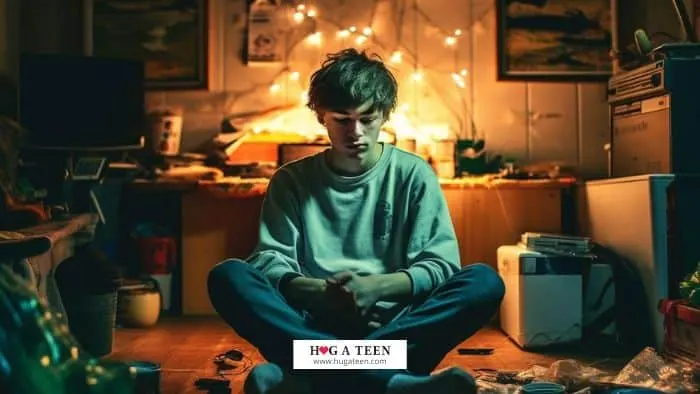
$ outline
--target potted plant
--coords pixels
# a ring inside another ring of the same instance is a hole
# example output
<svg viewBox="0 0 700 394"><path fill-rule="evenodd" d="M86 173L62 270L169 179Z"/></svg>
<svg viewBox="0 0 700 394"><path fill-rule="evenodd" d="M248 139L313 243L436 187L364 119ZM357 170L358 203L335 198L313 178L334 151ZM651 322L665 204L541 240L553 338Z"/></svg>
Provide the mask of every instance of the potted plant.
<svg viewBox="0 0 700 394"><path fill-rule="evenodd" d="M471 123L471 131L470 136L466 139L458 139L456 146L456 157L457 175L469 174L476 175L487 173L487 162L485 146L485 142L483 138L479 138L476 126L472 118Z"/></svg>

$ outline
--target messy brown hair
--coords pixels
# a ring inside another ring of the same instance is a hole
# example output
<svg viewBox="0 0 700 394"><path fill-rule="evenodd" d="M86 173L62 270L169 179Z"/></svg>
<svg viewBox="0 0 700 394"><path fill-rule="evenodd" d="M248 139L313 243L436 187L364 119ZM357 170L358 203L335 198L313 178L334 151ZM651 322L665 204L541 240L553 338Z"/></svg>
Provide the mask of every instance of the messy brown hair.
<svg viewBox="0 0 700 394"><path fill-rule="evenodd" d="M311 75L309 94L308 107L316 112L331 110L344 110L357 107L367 102L372 101L373 109L381 111L386 117L396 108L398 89L398 85L394 76L377 54L370 55L353 48L349 48L338 52L329 54L320 68Z"/></svg>

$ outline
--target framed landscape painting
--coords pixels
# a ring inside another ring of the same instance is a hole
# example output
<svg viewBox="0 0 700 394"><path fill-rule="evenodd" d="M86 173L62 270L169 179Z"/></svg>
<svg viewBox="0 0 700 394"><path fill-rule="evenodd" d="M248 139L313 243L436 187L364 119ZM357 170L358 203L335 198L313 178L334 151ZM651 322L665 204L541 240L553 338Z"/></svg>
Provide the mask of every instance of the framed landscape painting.
<svg viewBox="0 0 700 394"><path fill-rule="evenodd" d="M208 0L88 0L91 13L90 44L92 55L99 56L140 60L144 62L148 89L206 89L208 85Z"/></svg>
<svg viewBox="0 0 700 394"><path fill-rule="evenodd" d="M497 30L497 46L498 80L547 81L561 81L574 82L607 80L612 75L612 61L609 54L612 47L611 0L496 0Z"/></svg>

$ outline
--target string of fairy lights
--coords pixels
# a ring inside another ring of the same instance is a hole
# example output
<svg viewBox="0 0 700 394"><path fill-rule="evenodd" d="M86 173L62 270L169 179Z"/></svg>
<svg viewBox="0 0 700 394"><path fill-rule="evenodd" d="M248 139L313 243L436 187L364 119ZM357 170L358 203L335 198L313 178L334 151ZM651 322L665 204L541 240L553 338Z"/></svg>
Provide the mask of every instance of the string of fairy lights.
<svg viewBox="0 0 700 394"><path fill-rule="evenodd" d="M360 47L370 40L376 45L385 49L385 45L375 36L372 27L374 23L375 14L373 13L372 19L368 25L360 28L354 25L339 28L335 37L346 42L351 40L356 46ZM459 40L465 29L456 27L450 34L438 25L417 5L417 0L412 0L412 7L415 12L414 16L419 16L432 27L439 30L444 37L443 42L446 47L456 49ZM407 53L411 57L414 64L414 70L410 78L416 81L422 81L424 76L417 55L401 44L399 37L397 46L401 47L392 51L388 61L393 64L402 64ZM297 5L292 15L293 21L299 25L310 19L334 23L320 17L317 10L302 3ZM456 86L463 88L467 86L466 79L468 72L466 68L451 72L451 77ZM306 38L307 44L319 46L323 43L323 35L321 31L313 31ZM379 0L375 0L375 10ZM299 74L294 74L296 79Z"/></svg>
<svg viewBox="0 0 700 394"><path fill-rule="evenodd" d="M469 29L477 30L491 9L472 19L469 24L451 29L444 28L430 17L419 5L417 0L402 0L396 22L396 39L392 48L378 36L372 26L376 23L378 6L383 0L375 0L367 25L344 25L337 21L324 17L317 7L303 2L294 2L290 5L281 5L289 13L290 23L287 36L291 36L291 32L301 33L299 38L287 43L280 68L267 83L260 83L242 92L234 92L230 104L246 95L256 92L261 88L267 88L272 95L284 94L289 88L288 83L295 83L302 92L296 101L304 105L308 99L301 72L290 65L290 56L303 43L311 47L321 48L329 40L339 40L343 47L353 46L359 49L370 44L389 54L388 63L393 66L409 65L411 82L418 83L426 82L433 87L437 86L444 87L445 80L428 80L426 72L433 71L441 78L447 78L460 92L461 108L456 108L448 102L443 102L457 120L462 131L473 126L473 121L466 90L470 77L468 68L460 66L459 43ZM433 30L446 48L452 50L453 60L449 70L421 64L419 52L419 25L427 26ZM413 31L413 43L402 42L402 34L406 9L411 11ZM420 98L415 88L411 104L403 102L398 109L405 112L410 108L417 111ZM335 37L326 37L327 32L335 30ZM321 29L320 24L325 25L331 29ZM444 100L443 95L436 95Z"/></svg>

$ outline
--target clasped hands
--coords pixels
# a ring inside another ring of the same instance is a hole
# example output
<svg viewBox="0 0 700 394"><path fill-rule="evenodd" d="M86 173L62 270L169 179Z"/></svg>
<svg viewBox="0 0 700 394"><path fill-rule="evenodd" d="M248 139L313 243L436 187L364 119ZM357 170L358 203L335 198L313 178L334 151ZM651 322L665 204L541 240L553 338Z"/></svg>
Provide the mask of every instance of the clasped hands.
<svg viewBox="0 0 700 394"><path fill-rule="evenodd" d="M371 275L367 276L363 276L347 271L335 274L325 280L327 300L330 308L339 312L345 316L339 316L339 318L359 319L365 322L370 328L377 328L381 326L378 316L372 312L374 306L380 298L379 276Z"/></svg>

